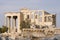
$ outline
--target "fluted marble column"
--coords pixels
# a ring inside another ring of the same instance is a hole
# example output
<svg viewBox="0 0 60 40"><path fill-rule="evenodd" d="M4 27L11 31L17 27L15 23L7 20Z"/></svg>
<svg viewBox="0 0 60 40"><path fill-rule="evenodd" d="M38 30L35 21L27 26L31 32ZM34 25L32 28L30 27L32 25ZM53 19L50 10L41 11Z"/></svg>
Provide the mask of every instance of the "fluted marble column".
<svg viewBox="0 0 60 40"><path fill-rule="evenodd" d="M13 29L13 16L11 16L11 25L10 30L12 33Z"/></svg>
<svg viewBox="0 0 60 40"><path fill-rule="evenodd" d="M8 34L10 31L10 18L8 16L7 18L8 24L7 22L8 26Z"/></svg>
<svg viewBox="0 0 60 40"><path fill-rule="evenodd" d="M16 29L16 20L17 19L13 18L13 28L12 26L14 33Z"/></svg>
<svg viewBox="0 0 60 40"><path fill-rule="evenodd" d="M4 24L7 28L7 23L6 20L7 22L7 17L5 15L5 24Z"/></svg>
<svg viewBox="0 0 60 40"><path fill-rule="evenodd" d="M17 20L18 23L17 28L17 32L20 33L21 33L20 28L20 16L17 17L18 22Z"/></svg>
<svg viewBox="0 0 60 40"><path fill-rule="evenodd" d="M14 21L15 25L14 23L14 29L16 33L16 23L17 25L16 21L17 17Z"/></svg>

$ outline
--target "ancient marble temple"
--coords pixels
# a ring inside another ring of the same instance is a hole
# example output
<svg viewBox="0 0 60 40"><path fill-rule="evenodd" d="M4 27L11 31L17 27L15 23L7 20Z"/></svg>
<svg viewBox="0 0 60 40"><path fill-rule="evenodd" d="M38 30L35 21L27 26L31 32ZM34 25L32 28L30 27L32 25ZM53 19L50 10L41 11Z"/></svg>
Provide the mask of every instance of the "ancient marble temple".
<svg viewBox="0 0 60 40"><path fill-rule="evenodd" d="M9 29L8 28L8 33L12 32L16 32L21 33L20 30L21 32L20 28L20 24L22 21L27 19L30 20L31 24L35 24L40 26L41 29L43 25L44 26L52 26L52 24L55 28L56 26L56 14L49 13L43 10L30 10L26 8L22 8L19 12L6 12L5 15L5 27L6 25Z"/></svg>

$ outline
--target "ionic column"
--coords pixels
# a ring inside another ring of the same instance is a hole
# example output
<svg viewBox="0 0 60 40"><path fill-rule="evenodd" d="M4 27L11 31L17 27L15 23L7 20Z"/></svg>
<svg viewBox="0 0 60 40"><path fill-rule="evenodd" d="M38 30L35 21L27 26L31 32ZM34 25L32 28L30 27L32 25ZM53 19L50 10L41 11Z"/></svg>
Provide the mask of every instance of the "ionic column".
<svg viewBox="0 0 60 40"><path fill-rule="evenodd" d="M16 20L17 19L13 18L13 27L12 27L14 32L15 32L16 26Z"/></svg>
<svg viewBox="0 0 60 40"><path fill-rule="evenodd" d="M10 27L9 24L9 20L10 20L8 16L7 18L8 24L7 22L8 30L8 34L10 30L9 27Z"/></svg>
<svg viewBox="0 0 60 40"><path fill-rule="evenodd" d="M6 20L7 22L7 17L5 15L5 24L4 24L7 28L7 23Z"/></svg>
<svg viewBox="0 0 60 40"><path fill-rule="evenodd" d="M14 29L16 33L16 19L17 19L16 17L14 21L15 22Z"/></svg>
<svg viewBox="0 0 60 40"><path fill-rule="evenodd" d="M18 20L17 31L19 33L21 33L20 26L20 16L18 16L17 19Z"/></svg>
<svg viewBox="0 0 60 40"><path fill-rule="evenodd" d="M10 30L12 33L13 27L13 16L11 16L11 25Z"/></svg>

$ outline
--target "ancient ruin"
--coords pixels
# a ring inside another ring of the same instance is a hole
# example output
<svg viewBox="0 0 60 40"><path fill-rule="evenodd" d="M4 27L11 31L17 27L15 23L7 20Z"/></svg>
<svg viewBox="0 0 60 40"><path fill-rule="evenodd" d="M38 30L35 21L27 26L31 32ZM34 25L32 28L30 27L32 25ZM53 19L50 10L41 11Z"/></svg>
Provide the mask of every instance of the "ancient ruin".
<svg viewBox="0 0 60 40"><path fill-rule="evenodd" d="M15 38L20 35L24 37L35 37L39 38L40 36L40 38L47 37L51 37L57 34L60 34L60 28L56 28L56 14L49 13L44 10L30 10L26 8L22 8L19 12L6 12L5 15L5 26L9 27L8 28L8 32L2 34L5 35L3 34L7 35L6 34L14 38L15 36ZM21 22L25 20L27 20L25 19L29 20L31 25L30 28L24 28L21 32L20 26ZM36 27L36 25L37 25L37 26Z"/></svg>

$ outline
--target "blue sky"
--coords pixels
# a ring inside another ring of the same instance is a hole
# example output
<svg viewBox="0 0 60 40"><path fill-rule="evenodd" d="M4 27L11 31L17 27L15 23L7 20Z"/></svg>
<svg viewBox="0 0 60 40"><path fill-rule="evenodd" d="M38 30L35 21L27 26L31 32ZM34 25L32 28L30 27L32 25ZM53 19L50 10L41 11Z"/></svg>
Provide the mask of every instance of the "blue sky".
<svg viewBox="0 0 60 40"><path fill-rule="evenodd" d="M57 27L59 27L60 25L60 0L0 0L0 26L4 25L4 14L5 12L14 11L20 11L21 8L23 8L36 9L45 10L50 13L56 13L57 15Z"/></svg>

